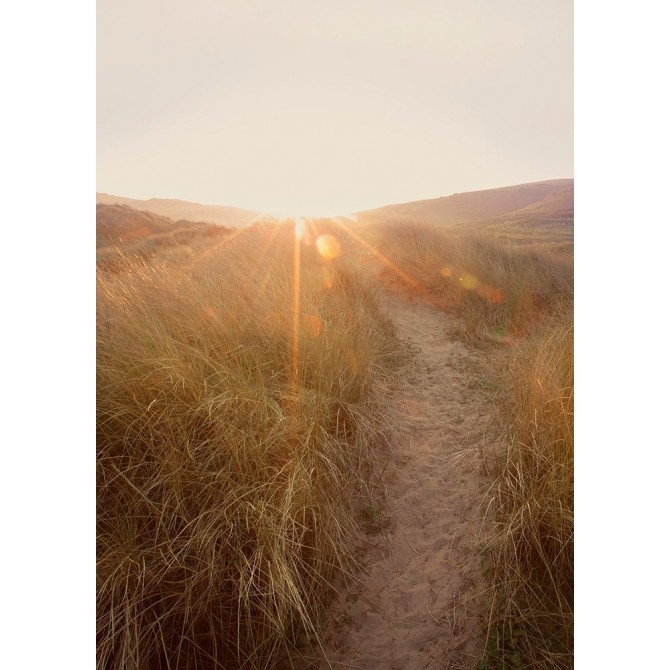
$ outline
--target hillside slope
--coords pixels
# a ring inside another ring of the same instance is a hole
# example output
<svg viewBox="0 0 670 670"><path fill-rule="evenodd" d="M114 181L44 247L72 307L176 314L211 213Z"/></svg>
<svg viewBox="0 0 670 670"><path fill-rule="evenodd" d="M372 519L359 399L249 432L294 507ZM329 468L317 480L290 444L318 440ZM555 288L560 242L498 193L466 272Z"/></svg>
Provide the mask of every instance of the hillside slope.
<svg viewBox="0 0 670 670"><path fill-rule="evenodd" d="M257 212L239 208L220 205L207 205L175 199L166 199L154 198L146 200L140 200L103 193L96 193L96 203L110 205L114 204L127 205L135 209L149 212L175 220L182 220L199 221L233 227L242 227L248 225L258 216Z"/></svg>
<svg viewBox="0 0 670 670"><path fill-rule="evenodd" d="M162 250L187 246L193 250L204 244L211 245L213 238L222 238L231 234L234 229L215 224L180 220L176 221L148 212L136 210L126 205L107 205L99 204L96 208L96 262L98 267L115 268L127 267L128 263L141 257L148 258Z"/></svg>
<svg viewBox="0 0 670 670"><path fill-rule="evenodd" d="M400 217L404 217L425 220L432 223L447 224L455 224L493 219L543 201L547 198L563 192L572 187L574 183L574 179L559 179L485 190L459 193L440 198L396 204L357 213L358 218L369 221L376 221Z"/></svg>
<svg viewBox="0 0 670 670"><path fill-rule="evenodd" d="M183 220L175 221L167 217L157 215L150 212L136 210L126 205L109 205L99 204L96 208L96 246L101 247L117 244L124 244L140 241L156 235L173 234L185 230L204 231L212 225Z"/></svg>
<svg viewBox="0 0 670 670"><path fill-rule="evenodd" d="M514 211L495 218L461 224L459 228L466 230L485 231L490 234L528 243L532 243L536 241L572 245L574 240L574 183L566 188L549 195L541 200Z"/></svg>

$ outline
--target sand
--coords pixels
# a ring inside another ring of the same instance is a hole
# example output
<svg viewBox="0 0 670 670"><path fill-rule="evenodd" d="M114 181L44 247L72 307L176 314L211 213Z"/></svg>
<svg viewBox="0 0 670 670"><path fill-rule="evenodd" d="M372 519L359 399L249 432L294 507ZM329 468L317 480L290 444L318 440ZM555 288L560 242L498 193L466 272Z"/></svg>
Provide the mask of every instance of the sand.
<svg viewBox="0 0 670 670"><path fill-rule="evenodd" d="M384 505L367 511L370 523L364 540L366 551L353 586L343 590L335 602L320 636L321 647L315 646L306 655L311 657L304 667L405 670L437 668L473 668L483 654L487 612L480 543L483 513L490 481L483 472L482 453L491 447L491 407L477 383L477 355L453 335L453 320L429 305L389 295L385 301L401 336L415 353L397 386L392 403L396 435L390 446L390 460L383 475Z"/></svg>

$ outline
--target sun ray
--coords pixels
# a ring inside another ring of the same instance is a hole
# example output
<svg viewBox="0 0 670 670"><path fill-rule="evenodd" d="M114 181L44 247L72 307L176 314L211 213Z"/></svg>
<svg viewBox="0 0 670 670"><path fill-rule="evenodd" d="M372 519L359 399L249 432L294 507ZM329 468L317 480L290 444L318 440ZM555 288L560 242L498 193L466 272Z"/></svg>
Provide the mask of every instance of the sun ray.
<svg viewBox="0 0 670 670"><path fill-rule="evenodd" d="M300 307L300 267L301 235L299 235L299 225L300 217L296 217L294 231L294 270L293 293L293 328L292 347L290 401L291 405L289 421L289 427L290 445L293 451L295 447L296 437L295 431L297 418L299 367L299 329ZM304 232L304 226L301 231Z"/></svg>
<svg viewBox="0 0 670 670"><path fill-rule="evenodd" d="M336 217L332 220L350 236L394 272L406 283L412 288L418 291L424 290L419 283L395 264L386 256L357 233L341 221L340 217Z"/></svg>
<svg viewBox="0 0 670 670"><path fill-rule="evenodd" d="M389 268L411 288L421 295L423 299L439 310L444 306L431 293L427 288L400 268L392 261L355 231L341 221L341 217L333 217L332 220L353 239ZM464 287L470 290L474 289L481 295L496 304L501 304L504 300L504 295L499 289L485 284L472 277L467 280ZM448 280L453 274L452 269L445 266L439 273Z"/></svg>

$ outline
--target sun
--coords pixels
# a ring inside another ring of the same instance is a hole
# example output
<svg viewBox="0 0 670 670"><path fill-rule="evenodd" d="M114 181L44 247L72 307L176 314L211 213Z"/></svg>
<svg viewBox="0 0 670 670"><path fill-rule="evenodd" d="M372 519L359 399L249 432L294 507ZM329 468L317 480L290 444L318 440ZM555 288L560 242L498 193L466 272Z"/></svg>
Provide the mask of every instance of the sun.
<svg viewBox="0 0 670 670"><path fill-rule="evenodd" d="M301 240L304 238L307 229L307 225L304 217L300 216L290 217L294 219L294 232L296 239Z"/></svg>
<svg viewBox="0 0 670 670"><path fill-rule="evenodd" d="M303 207L295 206L297 207L278 207L263 211L261 216L281 220L295 219L312 220L317 220L341 218L352 220L355 216L344 209L336 206L325 206L317 208Z"/></svg>

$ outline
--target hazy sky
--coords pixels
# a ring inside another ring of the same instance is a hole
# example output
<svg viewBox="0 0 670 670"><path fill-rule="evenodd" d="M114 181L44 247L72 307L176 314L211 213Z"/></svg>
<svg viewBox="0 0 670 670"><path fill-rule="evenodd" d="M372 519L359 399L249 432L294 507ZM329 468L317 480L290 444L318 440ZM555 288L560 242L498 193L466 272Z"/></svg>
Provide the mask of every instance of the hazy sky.
<svg viewBox="0 0 670 670"><path fill-rule="evenodd" d="M170 197L282 213L332 214L350 212L381 205L460 192L573 175L573 53L572 2L565 0L97 0L97 46L98 190L137 198Z"/></svg>

